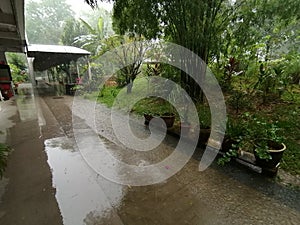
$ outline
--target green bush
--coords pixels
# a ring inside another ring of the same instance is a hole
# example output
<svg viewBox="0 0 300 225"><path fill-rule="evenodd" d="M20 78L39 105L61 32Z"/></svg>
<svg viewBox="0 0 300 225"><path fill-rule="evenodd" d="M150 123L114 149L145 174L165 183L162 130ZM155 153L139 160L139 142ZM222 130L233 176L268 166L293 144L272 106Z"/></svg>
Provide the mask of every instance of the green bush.
<svg viewBox="0 0 300 225"><path fill-rule="evenodd" d="M256 153L259 158L268 160L272 159L272 158L268 150L272 148L275 143L279 145L284 142L285 138L282 133L282 129L283 128L279 127L278 121L271 121L264 117L247 112L233 119L230 119L227 125L228 129L227 131L227 135L233 142L231 149L227 152L223 158L218 161L222 166L225 162L229 162L231 157L237 157L239 150L248 151L252 153Z"/></svg>
<svg viewBox="0 0 300 225"><path fill-rule="evenodd" d="M300 82L300 56L298 55L292 55L294 56L290 56L286 62L283 68L283 72L285 75L285 76L290 78L292 83L295 84L299 84Z"/></svg>

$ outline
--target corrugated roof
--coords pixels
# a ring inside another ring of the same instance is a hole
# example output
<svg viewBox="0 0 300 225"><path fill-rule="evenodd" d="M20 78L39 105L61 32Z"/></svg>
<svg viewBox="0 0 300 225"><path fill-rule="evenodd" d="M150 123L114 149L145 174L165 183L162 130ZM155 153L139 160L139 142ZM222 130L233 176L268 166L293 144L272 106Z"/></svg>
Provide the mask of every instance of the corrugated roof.
<svg viewBox="0 0 300 225"><path fill-rule="evenodd" d="M90 55L90 52L87 51L83 49L72 46L54 45L49 45L33 44L29 44L27 50L28 48L28 54L32 55L38 53L55 53L60 54L58 53L67 54L75 54L86 55Z"/></svg>
<svg viewBox="0 0 300 225"><path fill-rule="evenodd" d="M55 66L71 62L71 61L75 61L79 58L83 56L87 56L91 53L83 49L72 46L52 45L48 45L32 44L27 46L27 56L30 57L34 57L33 65L34 69L34 70L41 71L46 70L54 66Z"/></svg>

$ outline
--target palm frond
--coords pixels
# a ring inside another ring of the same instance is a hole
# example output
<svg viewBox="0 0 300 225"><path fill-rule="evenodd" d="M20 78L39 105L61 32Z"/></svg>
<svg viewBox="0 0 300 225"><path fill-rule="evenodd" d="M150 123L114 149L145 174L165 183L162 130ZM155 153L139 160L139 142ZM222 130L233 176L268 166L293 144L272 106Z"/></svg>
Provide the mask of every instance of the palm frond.
<svg viewBox="0 0 300 225"><path fill-rule="evenodd" d="M90 32L91 33L95 35L97 34L97 31L87 22L81 18L80 19L80 20L83 24Z"/></svg>

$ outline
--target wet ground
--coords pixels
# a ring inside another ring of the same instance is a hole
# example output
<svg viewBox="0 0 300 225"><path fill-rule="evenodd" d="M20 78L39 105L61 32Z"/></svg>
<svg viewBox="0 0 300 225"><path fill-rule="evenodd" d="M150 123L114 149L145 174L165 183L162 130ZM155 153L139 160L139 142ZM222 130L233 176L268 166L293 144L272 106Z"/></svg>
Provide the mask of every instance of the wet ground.
<svg viewBox="0 0 300 225"><path fill-rule="evenodd" d="M0 224L54 224L79 225L83 224L116 225L120 224L129 225L163 225L252 224L300 224L300 192L298 188L281 183L278 179L269 179L236 163L220 167L215 163L203 172L199 172L198 168L203 149L197 149L184 168L167 180L155 184L143 186L123 185L110 181L99 174L99 170L92 164L90 152L84 150L99 148L119 160L111 167L109 172L125 180L133 180L132 173L121 169L121 162L142 167L161 161L173 152L178 140L173 137L167 136L162 143L151 152L132 151L124 146L114 133L110 118L110 112L105 106L96 105L85 99L76 100L76 105L72 106L74 97L58 94L54 87L39 83L38 90L31 89L30 85L21 86L20 95L14 99L1 105L1 137L16 148L11 157L7 171L0 184L1 201L0 206ZM150 132L143 124L142 120L133 116L130 121L132 131L141 138L149 137ZM162 170L152 171L158 175L172 171L172 165L166 165ZM115 118L120 127L124 126L123 114L119 113ZM107 159L102 156L96 160L99 165L108 165ZM84 140L92 136L97 137L97 145ZM80 132L82 139L76 139L76 132ZM300 179L294 178L297 183ZM127 141L125 136L122 141Z"/></svg>

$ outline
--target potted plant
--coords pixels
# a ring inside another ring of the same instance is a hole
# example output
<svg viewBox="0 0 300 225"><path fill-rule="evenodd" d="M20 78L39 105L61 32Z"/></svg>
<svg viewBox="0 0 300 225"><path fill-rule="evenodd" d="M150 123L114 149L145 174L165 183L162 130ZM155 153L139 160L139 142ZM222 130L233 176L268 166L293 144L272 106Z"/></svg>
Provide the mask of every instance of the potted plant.
<svg viewBox="0 0 300 225"><path fill-rule="evenodd" d="M146 111L143 113L145 120L144 124L147 125L149 125L150 121L154 118L154 116L151 112L147 111Z"/></svg>
<svg viewBox="0 0 300 225"><path fill-rule="evenodd" d="M245 133L245 127L243 123L242 123L237 119L228 118L227 126L226 128L226 132L221 148L222 153L223 151L223 157L218 160L218 163L222 165L229 162L233 158L239 157L238 156L243 143L241 143Z"/></svg>
<svg viewBox="0 0 300 225"><path fill-rule="evenodd" d="M164 120L167 127L168 128L172 127L174 123L175 119L175 114L171 112L161 112L155 111L157 112L150 111L146 111L148 112L144 112L145 124L145 125L149 125L150 122L153 118L158 117L159 117Z"/></svg>
<svg viewBox="0 0 300 225"><path fill-rule="evenodd" d="M277 121L269 121L261 117L253 115L248 112L246 112L237 119L229 121L232 123L228 125L229 130L227 132L228 136L231 141L231 146L227 152L225 152L224 158L218 161L222 163L227 162L233 157L237 157L241 150L250 152L254 154L255 158L255 164L267 170L273 170L278 167L280 161L286 148L283 142L284 138L280 132L281 130L278 126Z"/></svg>
<svg viewBox="0 0 300 225"><path fill-rule="evenodd" d="M199 121L199 123L198 125L193 127L194 132L197 134L199 134L198 141L198 145L201 146L206 146L210 136L211 132L211 116L210 109L208 106L202 105L197 105L197 109Z"/></svg>
<svg viewBox="0 0 300 225"><path fill-rule="evenodd" d="M167 128L169 128L173 126L175 119L175 114L171 112L166 112L162 114L161 113L160 118L163 119L165 121Z"/></svg>
<svg viewBox="0 0 300 225"><path fill-rule="evenodd" d="M148 125L151 120L155 117L159 117L164 120L167 127L168 128L172 127L174 123L175 119L175 115L173 111L174 111L173 107L170 103L163 99L159 98L153 100L157 103L150 109L148 107L148 109L144 111L145 124Z"/></svg>

